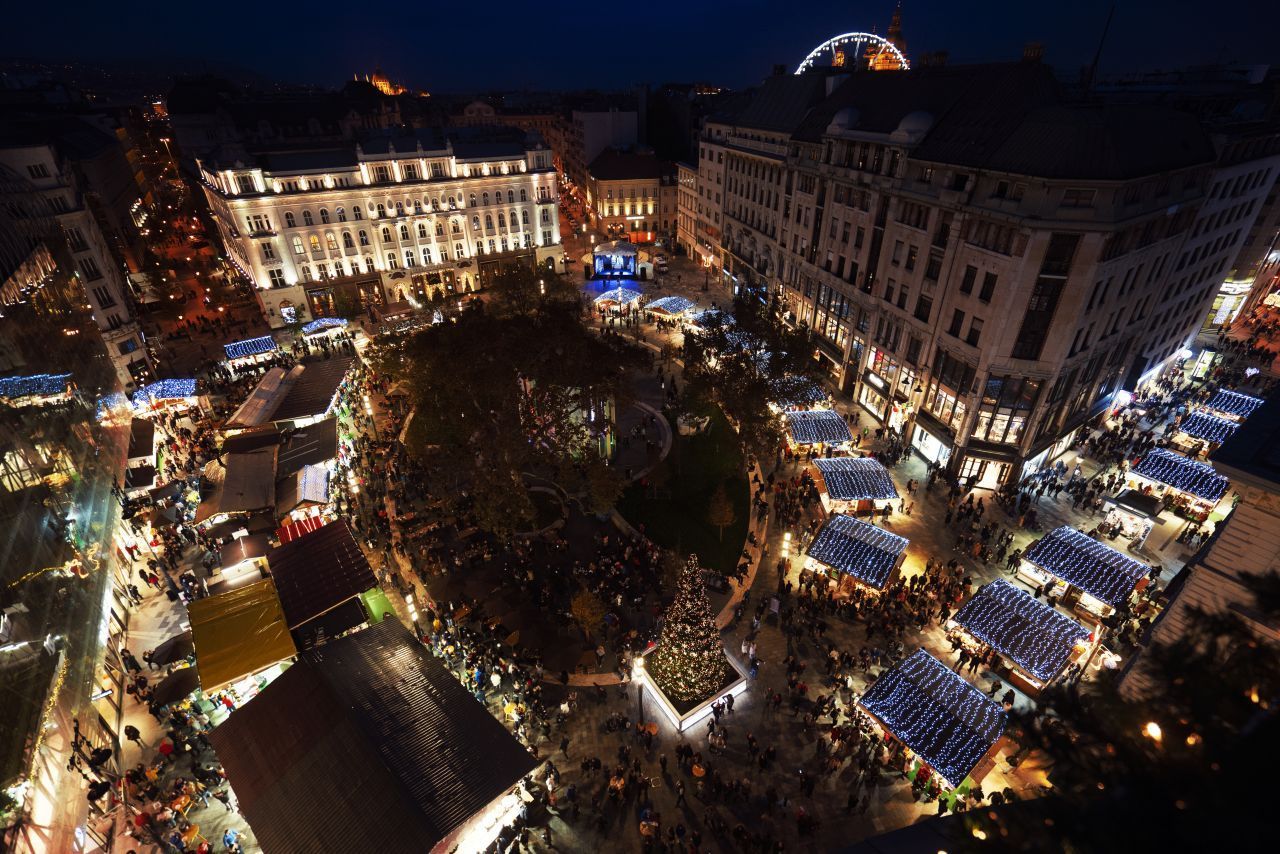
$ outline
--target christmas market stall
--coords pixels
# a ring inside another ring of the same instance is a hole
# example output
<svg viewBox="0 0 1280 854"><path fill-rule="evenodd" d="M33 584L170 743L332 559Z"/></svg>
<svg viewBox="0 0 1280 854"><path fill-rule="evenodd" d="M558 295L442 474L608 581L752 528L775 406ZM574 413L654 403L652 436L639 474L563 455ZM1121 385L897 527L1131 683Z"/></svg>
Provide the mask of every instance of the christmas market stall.
<svg viewBox="0 0 1280 854"><path fill-rule="evenodd" d="M72 392L71 373L0 377L0 399L4 405L14 409L19 409L35 406L55 405L70 400Z"/></svg>
<svg viewBox="0 0 1280 854"><path fill-rule="evenodd" d="M1218 474L1210 464L1196 461L1163 448L1155 448L1145 454L1129 473L1129 487L1138 489L1145 494L1156 495L1162 499L1166 508L1171 509L1179 515L1196 522L1205 522L1228 490L1229 482L1226 477Z"/></svg>
<svg viewBox="0 0 1280 854"><path fill-rule="evenodd" d="M280 674L297 651L289 632L273 580L266 578L222 593L194 600L188 606L192 637L200 670L202 688L207 697L222 690L230 693L236 705L242 705L256 695L259 690Z"/></svg>
<svg viewBox="0 0 1280 854"><path fill-rule="evenodd" d="M837 590L847 592L857 583L875 592L883 591L896 579L905 558L908 540L902 537L849 516L835 515L827 521L807 549L804 569L825 575Z"/></svg>
<svg viewBox="0 0 1280 854"><path fill-rule="evenodd" d="M1175 443L1191 457L1201 456L1202 452L1211 452L1232 436L1239 426L1239 422L1214 415L1206 411L1197 410L1187 414L1178 422L1174 436Z"/></svg>
<svg viewBox="0 0 1280 854"><path fill-rule="evenodd" d="M1018 577L1037 586L1051 602L1060 602L1064 608L1076 608L1076 613L1091 621L1099 620L1126 603L1149 569L1146 565L1068 526L1060 526L1033 543L1023 555Z"/></svg>
<svg viewBox="0 0 1280 854"><path fill-rule="evenodd" d="M198 405L196 379L185 379L167 379L150 383L135 391L131 398L132 410L139 415L147 415L164 412L184 412Z"/></svg>
<svg viewBox="0 0 1280 854"><path fill-rule="evenodd" d="M1209 409L1222 416L1240 422L1248 418L1264 401L1259 398L1228 390L1220 390L1212 396L1205 405Z"/></svg>
<svg viewBox="0 0 1280 854"><path fill-rule="evenodd" d="M364 553L355 541L345 521L337 520L281 545L268 555L268 562L286 621L298 649L308 649L324 639L334 639L367 623L371 620L365 610L363 595L378 586L377 578Z"/></svg>
<svg viewBox="0 0 1280 854"><path fill-rule="evenodd" d="M263 851L483 852L491 849L501 832L523 812L532 798L521 782L541 764L401 622L391 619L301 654L297 663L208 735L242 811Z"/></svg>
<svg viewBox="0 0 1280 854"><path fill-rule="evenodd" d="M876 459L869 457L839 457L835 458L817 458L812 463L812 471L822 504L828 514L847 513L855 515L873 515L891 500L898 498L897 490L886 468Z"/></svg>
<svg viewBox="0 0 1280 854"><path fill-rule="evenodd" d="M804 449L821 454L847 450L853 437L843 415L832 410L789 411L785 415L787 427L788 443L793 451Z"/></svg>
<svg viewBox="0 0 1280 854"><path fill-rule="evenodd" d="M641 299L642 294L634 290L622 287L617 287L605 291L596 296L593 301L596 309L621 309Z"/></svg>
<svg viewBox="0 0 1280 854"><path fill-rule="evenodd" d="M278 352L278 347L273 337L269 335L229 343L224 345L225 362L228 367L234 369L251 366L270 359L276 356Z"/></svg>
<svg viewBox="0 0 1280 854"><path fill-rule="evenodd" d="M965 648L982 656L988 648L1000 655L1006 666L1005 676L1024 692L1034 694L1059 677L1071 660L1085 654L1090 636L1089 631L1067 616L1034 598L1030 594L1006 580L999 579L984 586L966 602L947 624L950 635L960 640Z"/></svg>
<svg viewBox="0 0 1280 854"><path fill-rule="evenodd" d="M922 773L926 775L925 786L936 772L942 788L958 788L967 780L979 785L991 768L1007 723L1007 715L997 704L922 648L882 674L858 702L858 706L882 727L887 741L902 746L902 767L914 783Z"/></svg>
<svg viewBox="0 0 1280 854"><path fill-rule="evenodd" d="M349 323L346 318L334 317L322 317L313 320L303 325L301 330L304 337L310 340L319 340L325 338L335 337L345 331Z"/></svg>
<svg viewBox="0 0 1280 854"><path fill-rule="evenodd" d="M818 381L808 377L786 375L770 382L771 396L770 407L777 412L806 409L832 409L831 397Z"/></svg>
<svg viewBox="0 0 1280 854"><path fill-rule="evenodd" d="M324 418L334 410L341 392L355 362L351 357L341 356L303 362L286 371L278 367L268 370L248 397L224 425L224 430L229 432L264 426L269 423L281 428L308 426Z"/></svg>
<svg viewBox="0 0 1280 854"><path fill-rule="evenodd" d="M665 319L673 319L687 315L696 307L693 301L681 296L671 295L654 300L644 306L644 310Z"/></svg>

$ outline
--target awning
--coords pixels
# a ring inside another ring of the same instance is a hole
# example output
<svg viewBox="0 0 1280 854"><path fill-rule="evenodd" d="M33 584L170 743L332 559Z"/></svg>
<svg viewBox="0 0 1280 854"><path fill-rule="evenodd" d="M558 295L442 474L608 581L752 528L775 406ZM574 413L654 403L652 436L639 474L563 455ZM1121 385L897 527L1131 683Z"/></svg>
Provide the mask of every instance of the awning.
<svg viewBox="0 0 1280 854"><path fill-rule="evenodd" d="M1113 498L1105 499L1145 519L1156 519L1163 508L1163 501L1157 496L1144 494L1137 490L1126 489Z"/></svg>
<svg viewBox="0 0 1280 854"><path fill-rule="evenodd" d="M237 590L193 601L187 608L205 693L218 690L236 681L296 655L296 649L287 628L273 580L266 579Z"/></svg>

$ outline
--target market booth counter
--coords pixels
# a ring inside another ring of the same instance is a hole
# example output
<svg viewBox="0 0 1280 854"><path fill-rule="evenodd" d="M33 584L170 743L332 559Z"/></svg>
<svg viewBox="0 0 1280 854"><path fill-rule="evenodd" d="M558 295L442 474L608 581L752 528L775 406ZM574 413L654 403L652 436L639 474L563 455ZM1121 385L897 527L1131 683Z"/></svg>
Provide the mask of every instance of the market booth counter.
<svg viewBox="0 0 1280 854"><path fill-rule="evenodd" d="M1008 581L1001 579L985 585L967 601L947 624L949 634L959 639L968 651L982 653L989 647L1000 656L1005 665L1003 675L1024 693L1034 695L1060 676L1068 664L1082 660L1087 655L1091 633L1075 621L1040 601Z"/></svg>
<svg viewBox="0 0 1280 854"><path fill-rule="evenodd" d="M1073 608L1078 615L1091 622L1098 622L1126 603L1139 583L1150 571L1146 565L1068 526L1062 526L1050 532L1030 546L1023 556L1018 576L1025 581L1041 587L1044 594L1059 601L1064 608Z"/></svg>
<svg viewBox="0 0 1280 854"><path fill-rule="evenodd" d="M805 569L826 576L838 592L848 593L857 584L879 593L896 581L906 554L907 539L849 516L837 515L830 518L806 550Z"/></svg>
<svg viewBox="0 0 1280 854"><path fill-rule="evenodd" d="M787 427L788 442L792 449L809 449L829 453L847 451L853 438L843 415L830 410L788 411L785 416Z"/></svg>
<svg viewBox="0 0 1280 854"><path fill-rule="evenodd" d="M274 358L279 352L278 347L273 337L269 335L234 342L223 345L226 365L233 369L251 366Z"/></svg>
<svg viewBox="0 0 1280 854"><path fill-rule="evenodd" d="M1146 540L1154 526L1160 522L1159 517L1164 508L1163 501L1156 495L1144 493L1135 489L1125 489L1115 496L1104 496L1104 503L1110 507L1096 530L1098 536L1113 542L1121 541L1127 543L1131 549L1141 553Z"/></svg>
<svg viewBox="0 0 1280 854"><path fill-rule="evenodd" d="M1229 488L1228 478L1216 473L1210 464L1195 461L1163 448L1157 448L1147 452L1129 474L1130 486L1138 489L1144 493L1159 495L1166 504L1180 516L1196 522L1205 522Z"/></svg>
<svg viewBox="0 0 1280 854"><path fill-rule="evenodd" d="M816 458L812 464L812 470L822 504L828 514L873 515L890 501L898 498L898 492L887 469L878 461L870 457Z"/></svg>
<svg viewBox="0 0 1280 854"><path fill-rule="evenodd" d="M967 780L978 785L993 766L1007 723L1007 715L998 705L922 648L883 673L858 701L858 706L878 723L887 736L905 745L912 779L918 774L936 772L948 788L960 787Z"/></svg>

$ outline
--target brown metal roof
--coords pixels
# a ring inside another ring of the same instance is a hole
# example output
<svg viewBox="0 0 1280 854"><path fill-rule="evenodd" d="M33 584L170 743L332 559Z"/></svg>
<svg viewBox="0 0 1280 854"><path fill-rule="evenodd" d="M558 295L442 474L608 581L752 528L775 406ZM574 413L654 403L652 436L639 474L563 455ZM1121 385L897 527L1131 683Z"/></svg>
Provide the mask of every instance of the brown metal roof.
<svg viewBox="0 0 1280 854"><path fill-rule="evenodd" d="M366 557L352 536L345 521L338 520L280 546L268 555L268 561L290 629L294 629L378 584L377 579Z"/></svg>

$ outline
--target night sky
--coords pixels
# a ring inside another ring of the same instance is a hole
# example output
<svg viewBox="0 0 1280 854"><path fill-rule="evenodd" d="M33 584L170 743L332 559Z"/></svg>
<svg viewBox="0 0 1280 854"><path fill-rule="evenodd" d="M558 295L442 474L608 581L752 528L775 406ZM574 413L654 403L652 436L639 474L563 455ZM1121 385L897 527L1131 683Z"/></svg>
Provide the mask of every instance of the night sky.
<svg viewBox="0 0 1280 854"><path fill-rule="evenodd" d="M675 80L744 87L767 75L775 62L792 68L817 44L838 33L857 30L886 32L894 0L650 0L646 3L484 0L476 3L365 3L348 0L248 3L178 0L156 3L74 1L57 5L57 26L51 26L49 5L32 2L9 6L6 51L44 58L117 59L143 55L167 59L188 56L228 62L269 78L289 82L334 85L354 72L380 67L412 87L444 92L489 89L618 87ZM1067 2L906 0L903 27L912 60L929 50L948 49L952 62L1017 59L1025 41L1043 41L1048 63L1069 72L1090 61L1111 4L1105 0L1071 0ZM1274 33L1280 30L1280 4L1256 0L1215 4L1185 0L1120 0L1104 55L1102 74L1226 61L1266 63L1280 59ZM19 32L35 37L24 45L13 38Z"/></svg>

